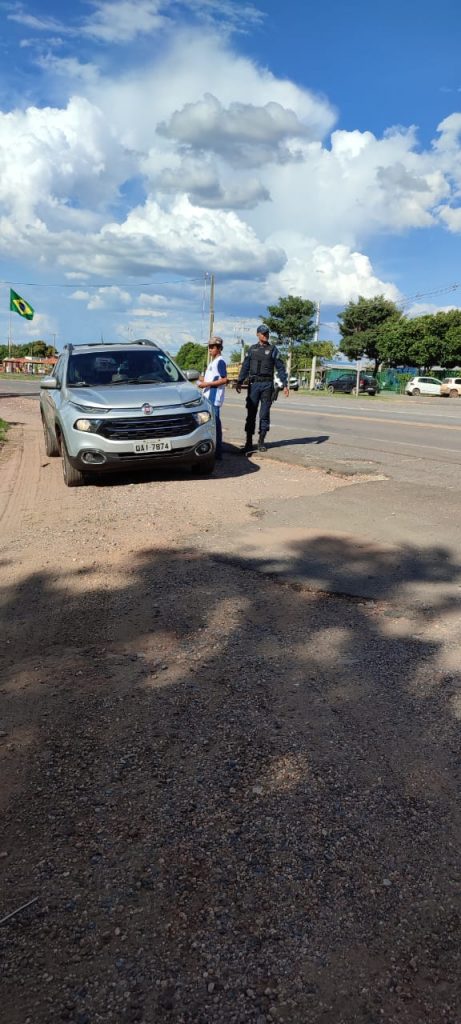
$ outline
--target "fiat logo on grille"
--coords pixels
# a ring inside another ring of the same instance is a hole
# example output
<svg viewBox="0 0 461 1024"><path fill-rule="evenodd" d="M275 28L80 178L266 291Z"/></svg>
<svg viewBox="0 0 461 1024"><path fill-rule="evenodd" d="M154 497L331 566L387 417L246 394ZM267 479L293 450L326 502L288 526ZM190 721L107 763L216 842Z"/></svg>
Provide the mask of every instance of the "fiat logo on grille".
<svg viewBox="0 0 461 1024"><path fill-rule="evenodd" d="M146 415L151 415L153 412L153 408L149 403L145 403L142 407L142 412Z"/></svg>

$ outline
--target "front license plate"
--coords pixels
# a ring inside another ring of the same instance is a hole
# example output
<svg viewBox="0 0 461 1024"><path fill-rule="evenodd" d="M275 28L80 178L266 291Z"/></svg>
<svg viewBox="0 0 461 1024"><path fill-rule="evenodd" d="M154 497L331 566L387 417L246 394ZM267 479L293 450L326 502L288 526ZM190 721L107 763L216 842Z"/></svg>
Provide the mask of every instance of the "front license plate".
<svg viewBox="0 0 461 1024"><path fill-rule="evenodd" d="M158 440L156 441L146 440L144 441L135 442L133 446L133 451L136 453L150 453L171 451L171 441L167 440Z"/></svg>

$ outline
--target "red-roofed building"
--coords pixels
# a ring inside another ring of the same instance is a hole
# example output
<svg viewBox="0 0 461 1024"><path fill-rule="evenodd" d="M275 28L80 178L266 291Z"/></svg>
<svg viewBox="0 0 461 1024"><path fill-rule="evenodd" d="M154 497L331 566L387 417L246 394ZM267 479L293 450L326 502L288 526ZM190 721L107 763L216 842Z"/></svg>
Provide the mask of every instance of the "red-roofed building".
<svg viewBox="0 0 461 1024"><path fill-rule="evenodd" d="M0 372L8 374L9 373L39 374L42 375L51 372L58 359L57 356L42 357L34 356L26 356L24 357L6 357L0 364Z"/></svg>

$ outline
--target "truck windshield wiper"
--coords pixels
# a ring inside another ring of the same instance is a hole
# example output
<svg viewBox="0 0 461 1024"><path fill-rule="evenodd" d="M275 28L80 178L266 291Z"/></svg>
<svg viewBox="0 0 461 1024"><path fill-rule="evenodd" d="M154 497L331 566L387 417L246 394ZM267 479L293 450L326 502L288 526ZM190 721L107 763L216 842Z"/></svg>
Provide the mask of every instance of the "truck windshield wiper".
<svg viewBox="0 0 461 1024"><path fill-rule="evenodd" d="M71 388L81 388L93 386L84 381L75 383L70 384L69 382L68 387Z"/></svg>
<svg viewBox="0 0 461 1024"><path fill-rule="evenodd" d="M158 378L150 377L140 378L125 378L117 380L111 382L111 386L115 385L119 385L134 384L141 385L151 383L163 383Z"/></svg>

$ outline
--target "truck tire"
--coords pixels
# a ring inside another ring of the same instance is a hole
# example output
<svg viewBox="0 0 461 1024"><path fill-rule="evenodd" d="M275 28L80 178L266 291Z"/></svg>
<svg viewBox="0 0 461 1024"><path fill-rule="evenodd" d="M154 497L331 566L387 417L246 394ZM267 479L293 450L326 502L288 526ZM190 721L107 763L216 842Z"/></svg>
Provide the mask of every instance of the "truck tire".
<svg viewBox="0 0 461 1024"><path fill-rule="evenodd" d="M62 462L64 482L67 487L71 487L82 486L86 481L86 477L84 473L78 469L75 468L70 462L64 440L62 438L61 443Z"/></svg>
<svg viewBox="0 0 461 1024"><path fill-rule="evenodd" d="M42 416L42 423L44 438L45 450L47 457L54 457L59 456L60 452L59 446L57 441L52 435L46 422Z"/></svg>

